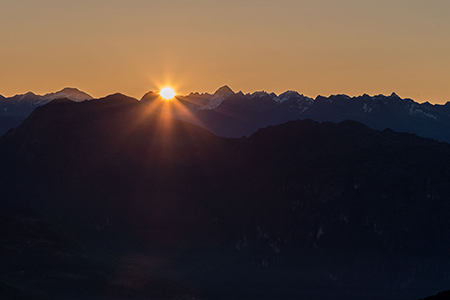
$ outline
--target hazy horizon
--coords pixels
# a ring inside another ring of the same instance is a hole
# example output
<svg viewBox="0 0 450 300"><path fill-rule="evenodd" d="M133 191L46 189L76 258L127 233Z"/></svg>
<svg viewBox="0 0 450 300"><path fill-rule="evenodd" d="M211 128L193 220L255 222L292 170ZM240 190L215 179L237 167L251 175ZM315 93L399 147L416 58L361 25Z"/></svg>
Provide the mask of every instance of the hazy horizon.
<svg viewBox="0 0 450 300"><path fill-rule="evenodd" d="M3 95L0 90L0 95L1 95L7 98L25 94L30 92L38 96L44 96L48 94L55 93L59 92L67 88L73 88L85 93L91 96L95 99L106 97L117 93L140 100L146 94L150 92L158 93L158 90L150 90L139 96L135 96L126 94L119 91L112 92L104 95L96 96L81 88L73 86L68 86L52 91L48 91L44 93L37 93L31 90L23 93L18 93L11 95ZM189 96L190 93L210 94L213 95L216 91L222 87L227 86L235 93L243 92L241 93L246 94L251 94L259 92L275 93L278 96L285 92L292 91L298 92L298 93L310 98L315 99L320 96L327 97L340 94L333 94L325 95L321 94L315 95L307 95L298 90L290 89L277 93L273 91L265 90L245 91L235 90L232 86L226 85L222 85L211 91L190 91L189 93L183 94L177 93L176 96L181 97ZM379 95L389 96L393 93L397 94L400 98L404 99L408 98L400 95L394 91L390 93L382 94L370 94L366 93L351 95L343 94L352 97L356 97L364 95L362 94L367 94L372 97ZM426 101L421 102L415 99L411 99L418 103L425 103ZM435 104L441 104L440 102Z"/></svg>

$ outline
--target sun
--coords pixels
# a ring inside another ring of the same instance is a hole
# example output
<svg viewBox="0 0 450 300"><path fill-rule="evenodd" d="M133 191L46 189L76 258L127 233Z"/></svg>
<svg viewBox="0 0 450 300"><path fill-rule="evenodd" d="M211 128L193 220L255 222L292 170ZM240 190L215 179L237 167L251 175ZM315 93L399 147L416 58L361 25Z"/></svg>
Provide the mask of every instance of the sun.
<svg viewBox="0 0 450 300"><path fill-rule="evenodd" d="M173 99L176 95L175 91L171 88L169 87L165 87L161 89L160 92L161 97L167 100Z"/></svg>

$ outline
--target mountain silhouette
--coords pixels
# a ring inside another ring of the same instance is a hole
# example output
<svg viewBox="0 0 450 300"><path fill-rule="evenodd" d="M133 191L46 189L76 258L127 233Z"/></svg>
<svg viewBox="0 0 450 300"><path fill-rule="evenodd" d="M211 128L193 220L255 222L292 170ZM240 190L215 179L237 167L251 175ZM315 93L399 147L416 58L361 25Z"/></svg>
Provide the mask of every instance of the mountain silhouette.
<svg viewBox="0 0 450 300"><path fill-rule="evenodd" d="M78 103L65 99L59 99L38 108L16 129L5 135L7 157L5 170L15 170L19 177L23 176L28 188L23 190L18 183L11 182L12 186L17 186L6 199L28 204L32 203L39 208L44 208L47 215L54 217L62 217L80 226L97 227L113 217L116 226L122 221L128 225L131 218L137 222L157 222L148 217L149 213L139 203L148 203L148 210L156 209L149 203L157 201L162 214L167 209L179 206L179 212L160 221L162 227L167 223L180 225L193 215L201 215L194 203L183 204L178 197L188 198L196 195L189 195L202 185L201 179L206 180L208 172L203 170L214 158L223 141L209 132L185 122L174 120L169 116L152 109L136 100L119 94L115 94L98 100ZM63 201L55 203L53 198L48 195L65 194ZM197 180L187 187L184 177L193 177ZM155 229L152 234L158 235L158 227L147 227ZM5 176L13 176L8 172Z"/></svg>
<svg viewBox="0 0 450 300"><path fill-rule="evenodd" d="M9 129L17 127L26 117L28 117L35 108L43 105L55 99L62 98L67 98L77 102L94 99L91 96L75 88L70 88L66 87L60 91L43 95L37 95L31 92L6 98L2 96L0 98L0 135L6 133Z"/></svg>
<svg viewBox="0 0 450 300"><path fill-rule="evenodd" d="M325 121L338 123L347 120L355 120L377 130L391 129L400 132L405 132L444 141L450 142L450 133L448 129L450 125L450 101L444 105L433 105L427 102L420 104L410 99L403 99L393 92L390 96L379 95L371 96L366 94L356 97L350 97L346 95L333 95L328 97L318 96L314 99L302 95L295 91L288 91L278 95L262 91L244 95L242 92L234 93L227 85L216 91L213 95L193 93L185 97L177 97L183 105L175 106L169 113L176 117L201 126L220 136L229 137L249 136L260 128L284 123L288 121L310 119L321 122ZM190 114L177 115L177 109L189 109ZM148 102L145 94L141 101Z"/></svg>
<svg viewBox="0 0 450 300"><path fill-rule="evenodd" d="M237 139L223 138L193 124L173 118L163 109L120 94L115 94L101 99L78 103L65 99L55 100L38 108L18 127L0 138L0 185L3 205L29 207L45 216L87 232L95 232L112 243L146 252L153 260L170 261L179 281L192 283L210 299L238 298L248 294L255 299L273 299L280 295L293 298L304 297L313 286L321 286L310 297L360 299L370 291L372 299L416 299L445 289L450 258L448 254L450 229L448 214L450 202L450 144L390 130L377 131L355 121L337 123L297 120L259 130L251 136ZM242 93L236 93L218 105L225 111L241 110ZM395 96L383 97L379 101L396 101ZM331 102L347 101L343 95ZM309 100L293 92L297 99ZM330 100L318 98L318 104ZM241 269L242 278L235 273Z"/></svg>
<svg viewBox="0 0 450 300"><path fill-rule="evenodd" d="M251 94L236 93L229 87L225 85L217 90L214 94L202 93L192 93L187 96L176 96L178 105L167 105L161 106L159 94L154 92L146 93L140 100L154 106L178 119L184 120L202 127L220 136L238 138L244 136L249 136L259 129L272 125L282 124L288 121L310 119L321 122L325 121L338 123L347 120L354 120L362 123L374 129L381 130L388 128L400 132L405 132L444 141L450 142L450 133L447 129L450 125L450 105L433 105L427 102L421 104L409 99L403 99L394 93L388 96L380 95L370 96L366 94L356 97L350 97L346 95L332 95L328 97L318 96L314 99L303 95L295 91L287 91L279 95L262 91L255 92ZM36 107L58 98L68 98L75 101L91 100L92 96L73 88L66 88L61 91L40 96L30 93L7 98L0 96L0 135L6 133L9 129L17 127L32 111Z"/></svg>

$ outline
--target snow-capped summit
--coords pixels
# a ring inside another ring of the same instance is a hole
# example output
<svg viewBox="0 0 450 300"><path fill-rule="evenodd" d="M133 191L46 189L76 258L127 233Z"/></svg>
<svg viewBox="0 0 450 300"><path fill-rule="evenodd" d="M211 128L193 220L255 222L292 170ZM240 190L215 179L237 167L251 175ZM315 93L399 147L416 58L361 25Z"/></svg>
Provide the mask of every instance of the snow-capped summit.
<svg viewBox="0 0 450 300"><path fill-rule="evenodd" d="M297 97L301 95L296 91L290 90L288 90L282 93L277 97L281 98L279 99L287 97L297 96Z"/></svg>
<svg viewBox="0 0 450 300"><path fill-rule="evenodd" d="M3 97L0 103L0 111L3 116L18 117L22 118L28 116L36 107L44 105L53 100L61 98L66 98L73 101L78 102L94 99L90 95L75 88L65 88L57 92L49 93L42 95L37 95L32 92L28 92L24 94L18 94L14 96L10 97ZM1 135L1 129L0 132Z"/></svg>
<svg viewBox="0 0 450 300"><path fill-rule="evenodd" d="M199 109L203 110L209 110L217 108L226 98L235 95L234 91L226 85L218 89L209 100L207 104L203 107Z"/></svg>
<svg viewBox="0 0 450 300"><path fill-rule="evenodd" d="M25 102L29 105L34 106L38 106L43 105L55 99L64 98L77 102L88 100L92 100L93 97L84 92L77 89L68 87L56 92L48 93L44 95L37 95L32 92L28 92L24 94L19 94L12 97L6 98L4 99L9 99L11 103L19 105L19 103Z"/></svg>
<svg viewBox="0 0 450 300"><path fill-rule="evenodd" d="M289 90L279 95L278 98L280 102L280 103L285 101L288 100L295 98L297 99L304 98L304 96L296 91Z"/></svg>
<svg viewBox="0 0 450 300"><path fill-rule="evenodd" d="M265 91L257 91L250 94L251 93L249 93L245 95L248 99L253 100L253 99L256 100L260 99L264 97L268 97L272 100L276 102L280 102L280 100L276 94L272 92L273 93L269 93Z"/></svg>
<svg viewBox="0 0 450 300"><path fill-rule="evenodd" d="M87 100L91 100L94 98L93 97L84 92L79 90L75 88L66 87L60 91L52 93L45 94L45 95L41 97L41 101L46 102L56 99L62 98L66 98L76 102L79 102Z"/></svg>

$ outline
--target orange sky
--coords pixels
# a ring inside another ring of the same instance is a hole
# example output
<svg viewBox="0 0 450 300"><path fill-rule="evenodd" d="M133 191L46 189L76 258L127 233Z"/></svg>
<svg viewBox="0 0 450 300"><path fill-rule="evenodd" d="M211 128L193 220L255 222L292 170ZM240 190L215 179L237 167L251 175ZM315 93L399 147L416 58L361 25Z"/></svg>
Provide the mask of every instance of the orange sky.
<svg viewBox="0 0 450 300"><path fill-rule="evenodd" d="M349 95L390 93L394 91L402 97L408 97L420 102L444 103L450 99L450 0L291 0L207 1L183 0L2 0L0 6L0 94L7 96L31 91L40 94L59 90L67 86L80 88L95 97L120 92L138 98L150 90L156 91L164 84L174 85L180 94L187 94L192 91L211 92L226 84L236 91L250 92L264 90L279 93L291 89L310 96L344 93Z"/></svg>

